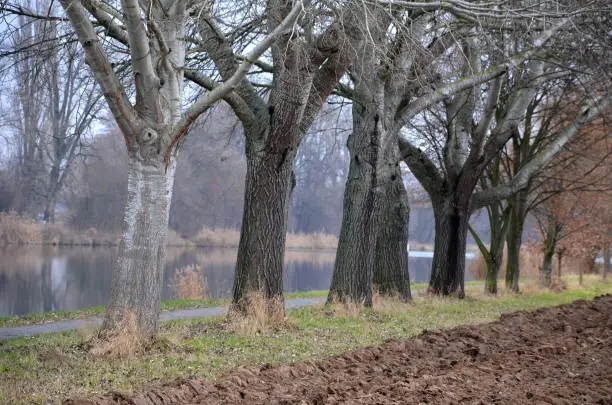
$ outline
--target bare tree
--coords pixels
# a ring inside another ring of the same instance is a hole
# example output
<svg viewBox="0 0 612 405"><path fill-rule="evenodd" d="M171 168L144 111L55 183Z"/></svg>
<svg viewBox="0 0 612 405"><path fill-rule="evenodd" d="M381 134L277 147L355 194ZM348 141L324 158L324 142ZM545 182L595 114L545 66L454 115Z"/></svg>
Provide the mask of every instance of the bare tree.
<svg viewBox="0 0 612 405"><path fill-rule="evenodd" d="M188 16L197 12L204 16L210 11L202 8L200 3L189 3L185 1L163 1L146 4L130 0L124 0L115 8L110 5L95 1L62 0L61 3L84 51L86 60L124 137L129 158L128 171L128 192L123 224L123 234L116 263L114 267L111 295L103 328L106 333L111 333L124 322L129 313L134 313L138 332L146 336L156 333L170 206L178 148L193 122L215 102L232 91L263 52L280 36L288 34L301 9L299 2L290 8L271 33L254 47L230 76L214 89L203 94L183 112L182 105L185 96L183 82L186 46L185 41ZM125 64L112 61L113 55L104 46L105 41L111 41L129 56L128 66L133 74L129 87L122 82L115 68ZM129 89L133 89L135 102L130 101ZM94 23L105 28L103 32L95 29Z"/></svg>
<svg viewBox="0 0 612 405"><path fill-rule="evenodd" d="M450 30L448 20L458 21L444 12L436 14L445 5L400 3L408 9L417 8L413 13L382 14L379 18L380 25L389 29L370 30L362 46L363 53L351 69L354 87L340 86L337 92L353 99L353 131L348 145L351 152L351 169L346 189L343 222L329 300L336 297L370 304L373 278L384 286L383 290L409 298L407 284L407 252L408 207L400 187L398 199L383 207L382 203L390 202L394 183L400 180L398 160L403 159L431 196L436 214L436 238L438 249L435 258L431 290L442 295L456 291L462 296L464 260L448 252L465 252L465 241L469 216L454 215L458 189L470 195L475 186L455 187L461 182L477 181L478 173L466 171L464 181L459 179L470 149L469 132L473 130L471 164L480 168L483 160L483 148L488 148L486 159L492 159L508 138L508 122L489 145L485 147L485 136L493 119L500 89L500 79L495 80L484 97L482 121L477 130L472 127L471 118L475 111L475 93L478 85L503 75L533 56L566 21L562 21L537 34L536 47L494 60L490 57L485 70L480 59L483 54L471 51L480 37L479 46L485 46L486 38L478 26L467 25L459 18L458 31ZM407 139L400 139L400 151L396 144L400 131L426 108L442 101L446 103L449 135L444 158L437 164L424 152ZM451 49L463 70L449 68L445 58ZM460 16L480 17L468 8L450 8ZM515 105L507 121L519 120L521 116ZM395 229L394 241L385 242L385 234L389 228ZM439 73L428 69L440 57ZM514 104L524 104L524 90ZM436 17L444 22L441 28L434 23ZM493 17L503 15L491 8ZM446 277L451 271L456 273L456 278ZM375 258L385 265L375 265ZM461 122L456 117L461 111ZM383 231L378 241L378 230ZM397 33L389 38L388 32ZM460 38L458 46L454 38ZM400 228L398 220L404 223Z"/></svg>
<svg viewBox="0 0 612 405"><path fill-rule="evenodd" d="M355 56L356 46L363 34L362 25L374 5L364 5L348 1L335 4L312 4L299 22L297 31L280 37L271 48L271 65L264 61L258 62L257 66L271 75L271 83L243 80L237 84L235 92L225 99L242 123L246 139L247 171L245 185L245 199L240 240L233 291L233 306L237 311L248 312L249 292L259 292L274 306L282 302L283 263L290 197L295 182L293 168L298 148L328 96ZM223 31L217 18L200 18L198 43L211 56L221 77L226 78L235 73L239 56L233 47L237 36ZM272 31L289 12L291 2L283 0L267 2L265 10L266 31ZM204 87L213 88L211 84L194 74L187 76ZM257 90L262 87L267 90L263 95Z"/></svg>

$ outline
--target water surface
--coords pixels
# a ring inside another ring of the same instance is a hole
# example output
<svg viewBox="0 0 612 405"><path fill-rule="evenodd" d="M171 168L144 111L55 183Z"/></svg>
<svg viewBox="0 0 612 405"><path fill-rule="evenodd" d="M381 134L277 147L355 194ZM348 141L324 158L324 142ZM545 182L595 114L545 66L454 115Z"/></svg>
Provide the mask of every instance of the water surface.
<svg viewBox="0 0 612 405"><path fill-rule="evenodd" d="M30 246L26 247L8 247L0 250L0 316L13 315L60 310L70 310L106 304L111 284L112 264L116 255L116 248L98 247L71 247ZM170 248L167 253L162 299L230 297L236 253L236 249L211 249L199 248L189 249ZM297 251L291 250L286 253L284 279L285 291L290 292L328 289L333 270L335 251ZM411 252L409 267L411 280L418 283L428 282L431 270L431 252ZM468 270L465 279L473 279Z"/></svg>

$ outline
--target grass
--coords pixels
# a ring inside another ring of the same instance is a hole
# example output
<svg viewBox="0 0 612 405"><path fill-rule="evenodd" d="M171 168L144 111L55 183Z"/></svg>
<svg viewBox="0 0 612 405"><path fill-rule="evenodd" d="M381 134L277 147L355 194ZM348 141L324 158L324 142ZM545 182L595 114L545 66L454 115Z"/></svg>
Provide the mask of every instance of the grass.
<svg viewBox="0 0 612 405"><path fill-rule="evenodd" d="M0 327L8 327L55 322L74 319L83 319L93 317L104 316L105 306L97 306L73 310L60 310L38 313L10 316L0 316ZM229 305L230 300L227 298L205 298L203 299L185 299L163 300L161 304L162 311L169 311L187 309L216 307ZM311 290L313 291L293 292L285 293L285 299L310 298L326 298L328 294L328 290ZM411 290L424 290L428 287L428 283L411 283ZM466 286L483 284L482 280L466 281Z"/></svg>
<svg viewBox="0 0 612 405"><path fill-rule="evenodd" d="M41 313L36 313L21 315L0 317L0 327L6 327L19 326L33 324L41 324L72 319L81 319L99 316L104 316L105 306L96 306L75 310L60 310ZM186 309L215 307L228 305L230 300L227 298L206 298L204 299L189 299L163 300L161 305L162 311L168 311ZM303 298L315 298L327 296L327 290L314 290L302 292L292 292L284 294L286 299Z"/></svg>
<svg viewBox="0 0 612 405"><path fill-rule="evenodd" d="M0 341L0 403L58 403L67 397L89 395L113 390L132 391L166 380L192 376L212 378L239 366L258 365L320 359L357 347L384 342L389 339L414 336L426 329L449 328L463 324L483 323L495 320L503 313L557 305L612 292L612 283L603 284L591 277L585 277L584 288L576 288L571 281L567 283L569 288L557 294L535 290L518 295L505 295L495 298L476 295L477 287L470 287L470 298L466 300L418 298L411 304L404 304L390 300L375 300L376 309L347 310L337 305L331 308L315 306L287 311L287 327L266 332L252 333L235 332L228 328L221 317L167 322L163 323L157 341L140 354L128 358L99 356L92 353L94 331L76 331Z"/></svg>
<svg viewBox="0 0 612 405"><path fill-rule="evenodd" d="M11 316L4 316L0 317L0 327L6 327L19 326L33 324L41 324L73 319L82 319L104 315L105 306L96 306L74 310L62 310ZM163 300L161 304L162 311L171 311L176 310L225 306L229 304L229 298L206 298L202 299L185 299ZM328 290L311 290L313 291L293 292L285 293L285 299L310 298L326 298L328 294ZM411 290L424 290L428 288L428 283L411 283ZM472 280L465 283L468 286L480 285L484 283L482 280Z"/></svg>

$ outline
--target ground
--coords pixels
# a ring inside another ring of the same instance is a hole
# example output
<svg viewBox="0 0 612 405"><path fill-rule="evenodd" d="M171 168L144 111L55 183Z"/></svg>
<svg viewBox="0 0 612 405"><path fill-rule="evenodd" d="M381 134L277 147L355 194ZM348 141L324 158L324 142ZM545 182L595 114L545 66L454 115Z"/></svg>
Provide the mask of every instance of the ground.
<svg viewBox="0 0 612 405"><path fill-rule="evenodd" d="M519 312L503 315L499 321L480 325L461 326L450 330L431 330L411 339L389 341L384 344L362 348L320 361L236 369L215 380L189 379L162 385L134 395L111 394L83 400L70 400L68 404L206 404L211 403L316 404L359 403L376 404L575 404L612 404L612 294L589 301L581 300L571 304L528 312Z"/></svg>

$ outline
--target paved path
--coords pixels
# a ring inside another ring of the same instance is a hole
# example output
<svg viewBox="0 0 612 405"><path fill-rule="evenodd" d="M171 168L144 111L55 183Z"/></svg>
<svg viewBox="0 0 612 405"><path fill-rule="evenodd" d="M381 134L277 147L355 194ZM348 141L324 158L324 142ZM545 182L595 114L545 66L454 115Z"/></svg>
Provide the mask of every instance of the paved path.
<svg viewBox="0 0 612 405"><path fill-rule="evenodd" d="M84 319L75 319L42 324L37 324L9 327L0 327L0 340L45 333L54 333L82 328L88 326L100 326L102 322L102 317L91 317ZM184 319L202 317L217 316L224 314L228 310L226 306L217 307L199 308L169 311L165 311L161 312L160 317L161 321ZM284 300L286 309L302 307L324 302L326 298L321 297L317 298L297 298ZM427 290L423 289L411 290L413 296L422 294Z"/></svg>
<svg viewBox="0 0 612 405"><path fill-rule="evenodd" d="M82 328L88 326L100 326L102 322L102 317L92 317L84 319L75 319L42 324L37 324L0 328L0 339L7 339L44 333L53 333L72 330ZM164 311L160 313L160 321L175 320L202 317L216 316L224 314L228 307L219 307L199 308L169 311ZM289 299L285 301L285 308L297 308L324 302L325 298L297 298L295 299Z"/></svg>

